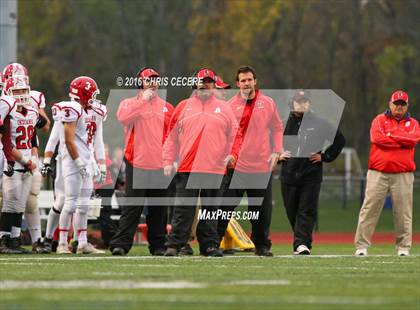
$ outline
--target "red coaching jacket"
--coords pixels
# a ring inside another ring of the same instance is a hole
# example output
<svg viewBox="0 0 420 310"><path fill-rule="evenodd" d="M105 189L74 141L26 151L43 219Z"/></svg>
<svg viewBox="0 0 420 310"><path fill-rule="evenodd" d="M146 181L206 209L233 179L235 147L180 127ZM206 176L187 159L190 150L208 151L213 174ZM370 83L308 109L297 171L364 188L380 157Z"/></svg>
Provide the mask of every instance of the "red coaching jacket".
<svg viewBox="0 0 420 310"><path fill-rule="evenodd" d="M230 108L222 101L213 96L204 101L194 94L191 98L181 101L176 108L171 119L168 135L164 145L164 165L172 165L174 161L178 160L178 172L193 172L219 174L224 174L226 170L224 159L230 154L237 158L238 150L238 145L232 145L238 132L238 124ZM240 143L240 139L236 140Z"/></svg>
<svg viewBox="0 0 420 310"><path fill-rule="evenodd" d="M117 114L118 120L124 125L125 135L125 157L133 167L151 170L163 168L162 155L162 148L171 116L174 110L172 105L157 96L148 101L141 99L142 91L135 97L126 99L121 102Z"/></svg>
<svg viewBox="0 0 420 310"><path fill-rule="evenodd" d="M420 130L418 122L415 119L408 116L398 121L388 111L383 114L378 115L372 122L370 134L371 146L368 168L386 173L394 173L413 172L416 168L414 158L415 147L420 139Z"/></svg>
<svg viewBox="0 0 420 310"><path fill-rule="evenodd" d="M279 117L276 105L272 98L264 95L257 89L256 95L252 101L248 102L242 98L239 93L227 102L239 123L240 129L242 133L242 142L237 163L235 169L238 171L246 173L263 173L270 172L270 164L268 161L270 154L274 152L281 152L283 147L283 128L282 123Z"/></svg>

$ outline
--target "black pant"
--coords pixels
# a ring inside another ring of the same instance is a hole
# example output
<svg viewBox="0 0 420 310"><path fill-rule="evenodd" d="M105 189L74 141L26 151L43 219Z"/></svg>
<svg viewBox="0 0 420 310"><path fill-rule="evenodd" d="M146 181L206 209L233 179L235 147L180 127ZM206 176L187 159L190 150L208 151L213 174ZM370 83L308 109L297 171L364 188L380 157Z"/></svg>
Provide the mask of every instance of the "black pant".
<svg viewBox="0 0 420 310"><path fill-rule="evenodd" d="M282 192L283 200L289 222L294 232L294 240L293 244L294 250L300 245L306 245L310 250L312 246L312 235L317 219L318 203L321 184L320 182L303 184L297 185L293 185L282 182Z"/></svg>
<svg viewBox="0 0 420 310"><path fill-rule="evenodd" d="M101 229L101 236L105 246L108 247L111 239L116 232L117 228L111 218L112 212L111 199L115 189L106 188L96 189L95 193L101 197L102 201L101 210L100 215L98 219Z"/></svg>
<svg viewBox="0 0 420 310"><path fill-rule="evenodd" d="M239 205L239 203L246 192L248 199L248 211L258 212L258 219L254 219L250 220L252 227L251 239L257 248L266 247L271 247L271 242L269 236L272 212L272 179L271 174L249 174L237 172L234 174L233 170L229 170L226 176L226 183L230 183L229 189L224 192L221 210L232 211ZM218 232L220 241L221 241L226 231L229 221L228 219L218 219ZM249 188L252 187L257 187L252 184L259 184L265 188ZM231 178L235 175L233 179Z"/></svg>
<svg viewBox="0 0 420 310"><path fill-rule="evenodd" d="M223 191L222 175L194 173L179 173L176 182L176 199L172 219L172 228L168 238L167 246L179 249L189 241L198 198L200 195L201 201L201 213L217 211L220 203L220 198ZM200 247L200 253L211 247L217 247L219 243L217 229L217 220L212 219L198 221L197 230L197 237ZM191 186L194 188L189 188Z"/></svg>
<svg viewBox="0 0 420 310"><path fill-rule="evenodd" d="M134 238L143 208L147 203L148 207L148 213L146 217L146 222L148 226L148 235L149 249L151 253L158 249L164 248L166 239L167 208L171 193L169 182L171 181L163 175L163 169L155 170L146 170L134 168L127 163L126 176L126 204L121 207L121 215L118 228L110 243L111 252L115 247L122 247L127 254L132 246Z"/></svg>

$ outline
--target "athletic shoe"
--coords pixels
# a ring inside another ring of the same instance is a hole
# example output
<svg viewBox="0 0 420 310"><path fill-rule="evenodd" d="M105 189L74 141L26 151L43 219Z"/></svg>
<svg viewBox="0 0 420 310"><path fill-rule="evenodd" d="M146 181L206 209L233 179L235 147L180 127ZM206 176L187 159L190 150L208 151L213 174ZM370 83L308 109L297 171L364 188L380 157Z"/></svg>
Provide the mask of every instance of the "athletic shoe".
<svg viewBox="0 0 420 310"><path fill-rule="evenodd" d="M52 252L56 252L57 250L57 249L59 242L58 240L53 240L52 243Z"/></svg>
<svg viewBox="0 0 420 310"><path fill-rule="evenodd" d="M0 254L22 254L21 251L14 249L10 248L10 235L3 235L1 239L0 240Z"/></svg>
<svg viewBox="0 0 420 310"><path fill-rule="evenodd" d="M112 250L112 255L117 256L125 256L126 254L125 250L123 248L117 247Z"/></svg>
<svg viewBox="0 0 420 310"><path fill-rule="evenodd" d="M272 257L273 255L273 254L268 247L259 247L261 248L256 248L255 251L255 255L260 256Z"/></svg>
<svg viewBox="0 0 420 310"><path fill-rule="evenodd" d="M223 257L223 251L219 248L210 247L199 253L202 255L208 257Z"/></svg>
<svg viewBox="0 0 420 310"><path fill-rule="evenodd" d="M60 244L57 246L56 253L57 254L71 254L73 253L69 250L68 245L64 244Z"/></svg>
<svg viewBox="0 0 420 310"><path fill-rule="evenodd" d="M52 248L53 240L49 238L44 238L44 243L43 241L44 249L48 252L46 253L50 253L52 252Z"/></svg>
<svg viewBox="0 0 420 310"><path fill-rule="evenodd" d="M41 241L41 239L40 237L37 241L32 244L32 252L36 253L37 254L49 254L51 252L49 248L44 245L44 242Z"/></svg>
<svg viewBox="0 0 420 310"><path fill-rule="evenodd" d="M75 240L71 242L70 247L70 251L74 254L78 253L77 252L78 246L78 242L79 241Z"/></svg>
<svg viewBox="0 0 420 310"><path fill-rule="evenodd" d="M150 251L152 252L151 255L154 256L164 256L165 252L165 248L160 248Z"/></svg>
<svg viewBox="0 0 420 310"><path fill-rule="evenodd" d="M398 256L408 256L410 255L409 250L398 250Z"/></svg>
<svg viewBox="0 0 420 310"><path fill-rule="evenodd" d="M31 251L28 250L22 247L21 248L20 237L15 237L17 238L10 238L9 241L9 248L17 251L18 252L14 254L31 254Z"/></svg>
<svg viewBox="0 0 420 310"><path fill-rule="evenodd" d="M227 250L223 250L223 254L226 255L234 255L236 251L233 249L225 249Z"/></svg>
<svg viewBox="0 0 420 310"><path fill-rule="evenodd" d="M174 256L178 256L178 250L175 248L171 247L167 247L166 252L165 250L164 256L170 257Z"/></svg>
<svg viewBox="0 0 420 310"><path fill-rule="evenodd" d="M367 254L367 249L365 248L361 248L363 249L357 249L355 253L355 256L367 256L368 252Z"/></svg>
<svg viewBox="0 0 420 310"><path fill-rule="evenodd" d="M105 254L105 251L97 249L91 244L89 243L87 243L83 245L79 245L77 248L77 254Z"/></svg>
<svg viewBox="0 0 420 310"><path fill-rule="evenodd" d="M179 255L190 256L192 256L194 254L193 250L190 245L190 244L187 243L185 246L181 247L180 252L179 250Z"/></svg>
<svg viewBox="0 0 420 310"><path fill-rule="evenodd" d="M305 245L299 245L296 250L295 252L294 250L294 255L310 255L311 252L309 248Z"/></svg>

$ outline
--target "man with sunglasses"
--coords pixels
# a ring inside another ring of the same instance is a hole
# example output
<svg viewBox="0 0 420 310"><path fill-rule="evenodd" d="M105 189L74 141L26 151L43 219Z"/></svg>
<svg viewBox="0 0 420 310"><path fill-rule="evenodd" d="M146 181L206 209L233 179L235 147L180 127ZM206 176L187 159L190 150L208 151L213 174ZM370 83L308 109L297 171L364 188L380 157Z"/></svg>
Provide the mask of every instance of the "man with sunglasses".
<svg viewBox="0 0 420 310"><path fill-rule="evenodd" d="M360 211L355 240L356 251L355 256L367 256L367 249L371 244L371 239L382 210L387 193L390 192L393 205L394 222L396 234L396 248L399 256L408 256L412 242L412 217L414 172L416 168L414 160L415 147L420 139L420 130L418 122L408 114L408 94L401 90L397 90L392 95L389 102L389 108L384 113L379 115L373 120L370 133L371 145L368 168L365 197L364 202Z"/></svg>

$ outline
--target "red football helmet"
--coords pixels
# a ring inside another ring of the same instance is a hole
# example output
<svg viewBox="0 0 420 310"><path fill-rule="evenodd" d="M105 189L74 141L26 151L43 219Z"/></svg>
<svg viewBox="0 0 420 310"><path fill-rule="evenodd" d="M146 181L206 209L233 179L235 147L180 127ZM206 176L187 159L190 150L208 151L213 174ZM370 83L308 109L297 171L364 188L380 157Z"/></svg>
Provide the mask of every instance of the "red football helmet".
<svg viewBox="0 0 420 310"><path fill-rule="evenodd" d="M27 77L25 76L13 76L6 80L4 89L4 93L9 96L13 97L16 101L17 105L23 106L28 105L30 105L30 88Z"/></svg>
<svg viewBox="0 0 420 310"><path fill-rule="evenodd" d="M89 105L100 102L95 98L100 92L98 88L97 84L92 78L85 76L81 76L74 79L71 83L69 89L69 94L70 98L77 100L80 104L85 105Z"/></svg>
<svg viewBox="0 0 420 310"><path fill-rule="evenodd" d="M4 83L6 83L8 79L14 76L26 76L29 82L29 78L28 71L22 64L16 63L11 63L5 67L3 71L3 75Z"/></svg>

